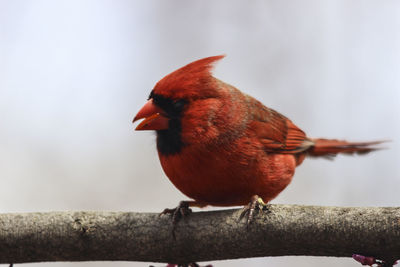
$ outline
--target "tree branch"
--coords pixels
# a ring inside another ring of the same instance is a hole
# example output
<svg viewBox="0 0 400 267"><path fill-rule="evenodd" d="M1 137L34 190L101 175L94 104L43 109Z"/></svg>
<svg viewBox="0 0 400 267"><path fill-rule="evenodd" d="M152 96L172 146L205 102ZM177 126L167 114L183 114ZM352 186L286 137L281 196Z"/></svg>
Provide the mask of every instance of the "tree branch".
<svg viewBox="0 0 400 267"><path fill-rule="evenodd" d="M193 213L178 223L176 233L176 241L172 237L171 217L150 213L116 212L63 212L8 214L0 214L0 263L14 263L52 261L91 261L114 260L183 263L190 262L268 256L299 255L349 257L354 253L373 256L391 263L400 257L400 208L358 208L285 205L270 205L268 211L258 215L247 230L245 220L239 222L240 209Z"/></svg>

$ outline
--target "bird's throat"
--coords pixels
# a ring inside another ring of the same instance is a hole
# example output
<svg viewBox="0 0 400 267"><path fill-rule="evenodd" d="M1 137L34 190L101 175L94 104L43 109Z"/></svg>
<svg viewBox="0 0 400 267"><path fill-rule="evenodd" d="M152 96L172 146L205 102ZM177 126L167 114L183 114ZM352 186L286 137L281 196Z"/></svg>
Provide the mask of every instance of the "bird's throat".
<svg viewBox="0 0 400 267"><path fill-rule="evenodd" d="M175 154L179 153L184 146L182 139L181 131L182 131L180 119L176 118L178 119L172 119L169 121L169 125L168 129L164 130L161 130L157 131L157 148L159 152L161 155L166 156Z"/></svg>

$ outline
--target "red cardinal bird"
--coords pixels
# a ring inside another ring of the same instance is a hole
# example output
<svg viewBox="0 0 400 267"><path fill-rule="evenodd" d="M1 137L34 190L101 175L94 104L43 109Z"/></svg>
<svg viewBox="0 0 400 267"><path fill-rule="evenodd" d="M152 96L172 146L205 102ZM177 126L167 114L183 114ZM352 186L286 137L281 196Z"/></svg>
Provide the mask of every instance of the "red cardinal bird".
<svg viewBox="0 0 400 267"><path fill-rule="evenodd" d="M207 205L226 206L248 205L246 210L249 223L255 208L263 206L278 195L291 181L297 166L301 164L306 156L333 156L339 153L351 154L356 153L365 153L375 150L373 146L382 142L373 142L353 143L345 141L310 138L290 120L276 111L265 106L257 100L234 87L212 76L211 71L213 64L225 56L213 56L195 61L171 73L159 81L151 92L148 101L137 114L133 121L145 118L136 128L136 130L155 130L157 134L157 149L162 167L171 182L182 192L195 201L183 201L178 208L167 212L175 212L174 217L185 214L189 206L203 207Z"/></svg>

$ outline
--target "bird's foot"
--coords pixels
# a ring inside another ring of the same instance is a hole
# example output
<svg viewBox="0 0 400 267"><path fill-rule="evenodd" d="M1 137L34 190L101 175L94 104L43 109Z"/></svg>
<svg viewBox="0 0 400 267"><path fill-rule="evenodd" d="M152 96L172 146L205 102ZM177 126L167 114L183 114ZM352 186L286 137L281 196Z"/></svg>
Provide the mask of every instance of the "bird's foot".
<svg viewBox="0 0 400 267"><path fill-rule="evenodd" d="M252 222L254 218L254 214L256 210L261 212L267 210L268 210L267 204L265 204L263 200L257 195L253 195L248 205L244 207L240 216L239 220L240 220L244 217L247 216L247 228L251 222Z"/></svg>
<svg viewBox="0 0 400 267"><path fill-rule="evenodd" d="M189 207L189 201L181 201L177 207L172 209L170 209L166 208L161 214L160 212L160 216L167 214L170 214L172 217L172 223L173 227L172 232L173 238L176 239L175 231L176 229L177 224L181 218L187 216L192 213L192 211Z"/></svg>

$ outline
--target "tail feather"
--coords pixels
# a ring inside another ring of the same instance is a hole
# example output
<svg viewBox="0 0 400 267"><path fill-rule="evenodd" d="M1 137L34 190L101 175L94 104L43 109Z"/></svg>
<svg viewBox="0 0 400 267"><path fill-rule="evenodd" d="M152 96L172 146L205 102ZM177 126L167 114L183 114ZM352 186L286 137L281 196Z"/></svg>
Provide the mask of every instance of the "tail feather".
<svg viewBox="0 0 400 267"><path fill-rule="evenodd" d="M348 142L343 140L325 139L320 139L312 139L314 144L307 152L312 156L334 156L339 153L344 154L365 154L376 150L383 149L380 147L375 146L387 141L358 142Z"/></svg>

